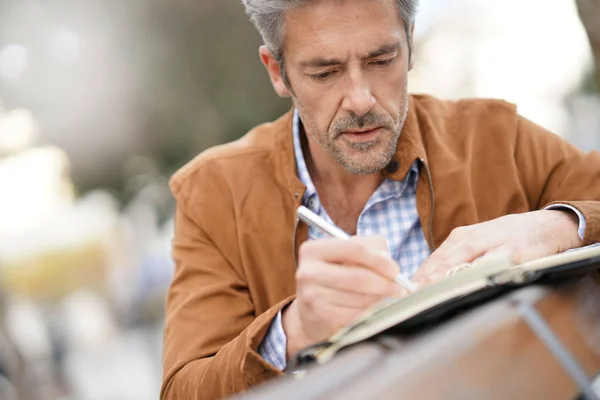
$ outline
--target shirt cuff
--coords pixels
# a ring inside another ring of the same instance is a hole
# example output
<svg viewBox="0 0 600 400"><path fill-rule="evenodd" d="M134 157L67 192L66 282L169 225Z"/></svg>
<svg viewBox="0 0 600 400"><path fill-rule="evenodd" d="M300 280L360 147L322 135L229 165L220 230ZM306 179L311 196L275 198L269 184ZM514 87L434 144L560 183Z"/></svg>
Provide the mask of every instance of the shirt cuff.
<svg viewBox="0 0 600 400"><path fill-rule="evenodd" d="M578 233L581 240L585 239L584 238L586 227L586 222L585 218L581 212L577 209L569 205L561 204L555 204L545 208L545 210L554 210L567 209L572 211L575 212L579 219L579 224Z"/></svg>
<svg viewBox="0 0 600 400"><path fill-rule="evenodd" d="M270 364L281 371L285 370L287 363L286 355L287 345L287 338L283 329L281 319L281 310L273 320L265 337L259 347L258 351L262 358L266 360Z"/></svg>

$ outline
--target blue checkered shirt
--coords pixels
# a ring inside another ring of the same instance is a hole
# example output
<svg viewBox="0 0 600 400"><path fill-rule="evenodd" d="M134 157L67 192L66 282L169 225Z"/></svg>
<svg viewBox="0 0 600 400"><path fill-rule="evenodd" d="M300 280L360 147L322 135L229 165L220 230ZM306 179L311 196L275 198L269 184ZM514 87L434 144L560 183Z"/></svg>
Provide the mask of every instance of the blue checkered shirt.
<svg viewBox="0 0 600 400"><path fill-rule="evenodd" d="M405 179L401 181L386 179L372 195L358 219L357 230L357 236L368 236L379 235L387 239L390 253L401 267L401 272L409 279L430 254L430 249L423 233L416 205L416 189L418 178L418 166L415 162L411 167ZM296 110L293 120L293 140L297 169L299 178L306 187L306 191L303 198L303 204L329 222L333 222L320 202L319 197L308 171L303 154L300 139L300 120ZM266 336L259 348L260 355L274 367L283 370L286 366L286 352L287 340L281 324L281 311L273 321ZM309 231L309 241L325 237L323 233L311 227Z"/></svg>

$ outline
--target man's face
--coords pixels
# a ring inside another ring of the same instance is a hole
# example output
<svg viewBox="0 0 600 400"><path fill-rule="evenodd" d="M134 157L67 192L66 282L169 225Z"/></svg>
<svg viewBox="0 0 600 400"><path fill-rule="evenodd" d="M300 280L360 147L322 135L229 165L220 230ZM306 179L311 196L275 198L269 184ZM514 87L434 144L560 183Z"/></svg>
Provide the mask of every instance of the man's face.
<svg viewBox="0 0 600 400"><path fill-rule="evenodd" d="M409 50L404 24L397 11L395 0L342 0L338 1L317 1L289 12L286 17L286 37L283 51L287 76L291 86L292 99L299 112L309 141L319 145L346 169L355 174L373 173L383 169L390 161L394 154L407 112L407 73L409 69Z"/></svg>

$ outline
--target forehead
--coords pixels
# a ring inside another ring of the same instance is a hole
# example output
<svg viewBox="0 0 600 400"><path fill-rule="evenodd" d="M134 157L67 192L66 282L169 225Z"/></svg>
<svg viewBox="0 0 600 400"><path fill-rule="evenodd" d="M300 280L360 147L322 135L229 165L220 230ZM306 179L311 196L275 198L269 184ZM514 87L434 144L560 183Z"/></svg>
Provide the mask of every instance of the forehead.
<svg viewBox="0 0 600 400"><path fill-rule="evenodd" d="M286 14L286 33L284 47L285 56L287 60L300 60L316 56L331 57L349 57L367 54L383 44L401 41L405 38L405 31L404 24L397 11L396 0L315 0L291 11Z"/></svg>

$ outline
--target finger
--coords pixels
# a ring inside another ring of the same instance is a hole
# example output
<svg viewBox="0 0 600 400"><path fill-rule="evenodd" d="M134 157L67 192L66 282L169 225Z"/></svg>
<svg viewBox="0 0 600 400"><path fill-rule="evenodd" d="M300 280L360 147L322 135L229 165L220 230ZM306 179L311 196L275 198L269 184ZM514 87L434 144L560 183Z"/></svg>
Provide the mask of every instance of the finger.
<svg viewBox="0 0 600 400"><path fill-rule="evenodd" d="M515 265L521 264L530 261L543 257L549 254L548 249L542 244L530 246L522 246L506 243L485 253L485 259L492 257L500 258L502 257L507 261Z"/></svg>
<svg viewBox="0 0 600 400"><path fill-rule="evenodd" d="M415 274L412 280L418 284L428 284L443 279L449 270L461 264L469 263L486 253L490 248L493 248L495 243L484 238L473 240L468 237L471 235L455 235L442 244L421 266Z"/></svg>
<svg viewBox="0 0 600 400"><path fill-rule="evenodd" d="M397 292L398 288L396 283L367 268L361 266L357 266L333 264L317 260L312 260L310 264L302 265L298 270L296 277L299 286L307 286L314 285L325 286L332 289L360 294L364 294L386 296L392 295Z"/></svg>
<svg viewBox="0 0 600 400"><path fill-rule="evenodd" d="M395 288L395 292L393 293L392 297L397 298L401 298L405 297L409 295L415 291L418 290L418 286L413 290L410 291L403 286L398 284Z"/></svg>
<svg viewBox="0 0 600 400"><path fill-rule="evenodd" d="M305 260L318 260L330 263L346 264L351 265L358 265L369 269L388 279L394 280L400 269L398 265L389 255L382 251L382 244L376 244L378 239L359 237L354 237L348 240L330 239L324 239L305 242L300 249L299 256L300 264Z"/></svg>
<svg viewBox="0 0 600 400"><path fill-rule="evenodd" d="M350 309L363 311L389 296L351 292L343 290L339 290L325 286L313 286L299 291L299 295L302 300L313 304L313 308L318 308L322 306L329 305L344 309Z"/></svg>
<svg viewBox="0 0 600 400"><path fill-rule="evenodd" d="M321 304L312 303L299 305L300 313L306 315L308 323L310 324L319 326L319 330L324 329L326 330L325 336L319 339L324 340L340 329L357 319L364 311L364 310L352 308L342 307L327 303Z"/></svg>
<svg viewBox="0 0 600 400"><path fill-rule="evenodd" d="M509 244L504 244L488 251L481 256L474 259L473 261L455 265L448 270L446 272L443 276L437 273L429 276L427 278L429 284L433 283L466 269L477 268L490 268L502 264L502 265L513 264L514 252Z"/></svg>
<svg viewBox="0 0 600 400"><path fill-rule="evenodd" d="M480 262L484 268L488 262L487 260L498 260L498 262L504 260L514 264L516 259L516 254L512 247L508 244L503 244L486 252L485 255L476 260L474 264L475 267L479 267Z"/></svg>
<svg viewBox="0 0 600 400"><path fill-rule="evenodd" d="M521 246L511 249L510 255L510 259L512 263L516 265L520 264L540 258L548 255L544 246L541 244L536 246Z"/></svg>

